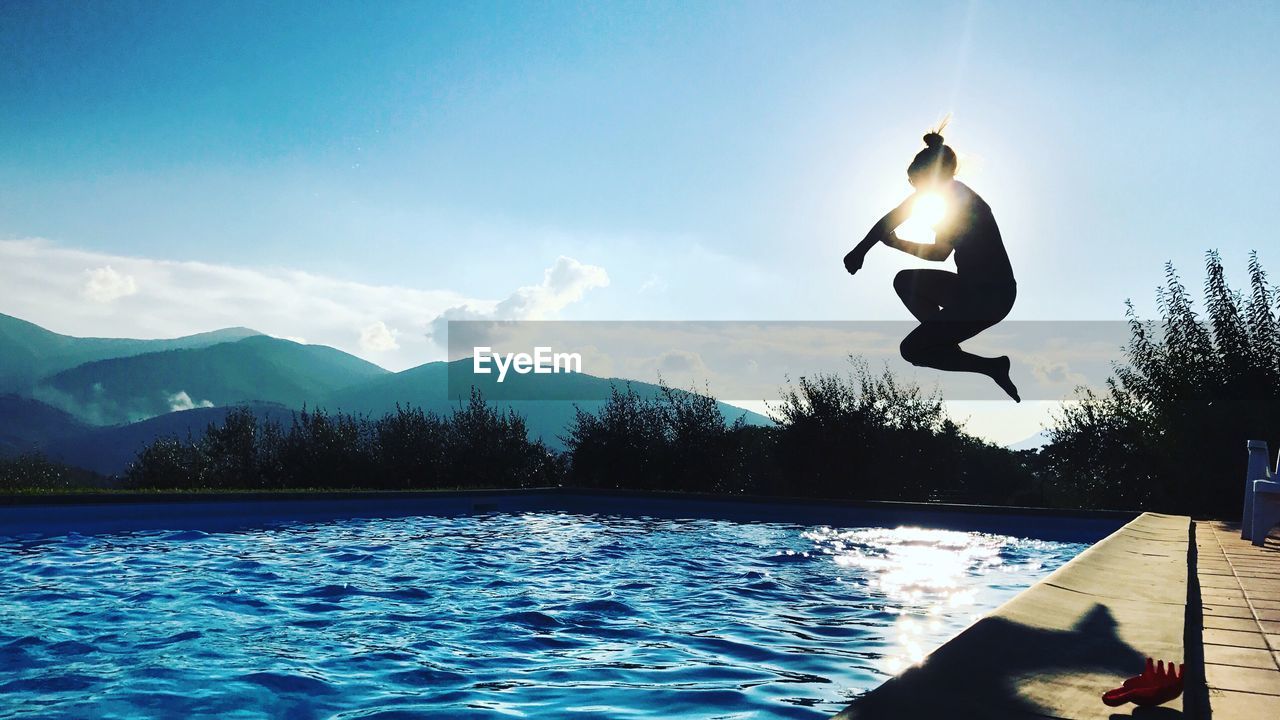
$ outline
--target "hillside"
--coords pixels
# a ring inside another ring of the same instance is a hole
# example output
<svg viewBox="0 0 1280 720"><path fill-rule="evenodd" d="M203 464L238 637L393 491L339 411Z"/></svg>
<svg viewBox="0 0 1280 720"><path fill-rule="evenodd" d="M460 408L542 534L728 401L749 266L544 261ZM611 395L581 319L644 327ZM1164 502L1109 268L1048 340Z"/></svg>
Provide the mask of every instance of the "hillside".
<svg viewBox="0 0 1280 720"><path fill-rule="evenodd" d="M0 456L19 454L44 448L57 439L79 436L91 429L68 413L35 400L10 394L0 396Z"/></svg>
<svg viewBox="0 0 1280 720"><path fill-rule="evenodd" d="M34 390L35 397L94 425L112 425L137 421L175 411L207 406L222 406L248 402L262 402L294 407L312 404L336 390L387 374L387 370L327 346L307 345L260 335L198 349L171 350L86 363L39 382Z"/></svg>
<svg viewBox="0 0 1280 720"><path fill-rule="evenodd" d="M142 340L70 337L50 332L30 323L0 314L0 378L17 385L18 394L0 394L0 455L39 449L53 459L106 474L121 473L142 447L160 437L198 435L211 423L221 422L230 406L248 405L261 417L274 417L287 426L294 411L305 406L378 417L394 411L397 404L448 415L464 401L470 384L449 397L447 362L429 363L395 374L328 346L304 345L235 328L170 340ZM620 380L577 374L509 377L501 387L494 376L479 378L479 390L501 407L509 407L526 417L530 435L557 449L578 408L591 412L598 410ZM722 403L721 410L730 423L741 417L749 424L768 425L768 418ZM644 397L661 392L655 384L632 382L631 386ZM515 391L515 400L499 399Z"/></svg>
<svg viewBox="0 0 1280 720"><path fill-rule="evenodd" d="M230 328L172 339L146 340L118 338L84 338L58 334L26 321L0 313L0 393L27 392L38 380L89 362L140 355L145 353L184 349L196 349L261 335L256 331L242 327Z"/></svg>
<svg viewBox="0 0 1280 720"><path fill-rule="evenodd" d="M174 437L184 440L190 437L199 438L210 425L222 424L232 407L215 407L173 412L131 424L105 428L84 427L78 435L55 437L46 442L41 449L49 458L68 465L87 469L105 475L118 475L123 473L141 450L159 438ZM246 405L261 419L273 419L288 428L294 411L281 406L258 403Z"/></svg>
<svg viewBox="0 0 1280 720"><path fill-rule="evenodd" d="M541 437L551 448L564 449L559 439L576 415L575 407L590 412L598 410L609 397L613 386L628 384L642 397L652 397L660 392L659 385L579 374L508 376L504 389L519 400L493 400L497 405L511 408L526 417L531 437ZM444 415L450 412L466 399L462 392L450 398L448 384L449 362L433 362L393 374L383 376L330 393L317 404L330 410L377 416L394 411L397 403L403 406L415 406ZM725 403L718 404L727 421L732 422L741 417L750 425L771 425L771 421L763 416ZM496 386L496 376L491 375L477 383L478 389L488 398L502 398ZM455 361L466 365L471 360Z"/></svg>

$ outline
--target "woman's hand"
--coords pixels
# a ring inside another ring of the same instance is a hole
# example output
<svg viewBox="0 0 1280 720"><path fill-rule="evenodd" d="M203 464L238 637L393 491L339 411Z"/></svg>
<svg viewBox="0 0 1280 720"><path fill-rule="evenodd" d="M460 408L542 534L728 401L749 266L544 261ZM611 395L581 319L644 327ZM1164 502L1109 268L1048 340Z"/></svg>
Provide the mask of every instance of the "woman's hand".
<svg viewBox="0 0 1280 720"><path fill-rule="evenodd" d="M863 262L865 258L865 251L859 246L850 251L844 258L844 265L846 270L852 275L862 268Z"/></svg>
<svg viewBox="0 0 1280 720"><path fill-rule="evenodd" d="M893 231L909 217L919 193L915 192L896 208L881 219L858 245L844 257L845 268L851 275L857 273L862 267L866 254L872 247L881 242L897 247L894 241Z"/></svg>

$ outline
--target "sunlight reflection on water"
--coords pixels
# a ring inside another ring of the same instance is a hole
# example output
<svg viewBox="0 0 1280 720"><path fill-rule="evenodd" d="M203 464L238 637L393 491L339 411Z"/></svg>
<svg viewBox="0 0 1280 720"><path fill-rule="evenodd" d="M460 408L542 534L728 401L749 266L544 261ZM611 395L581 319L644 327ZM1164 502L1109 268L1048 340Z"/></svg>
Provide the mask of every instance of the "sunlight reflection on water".
<svg viewBox="0 0 1280 720"><path fill-rule="evenodd" d="M973 583L971 578L994 573L1023 576L1037 574L1043 567L1042 554L1054 550L1059 544L987 534L908 527L843 530L822 527L802 534L813 542L816 551L831 556L837 566L861 571L867 578L867 583L897 605L898 618L894 626L897 649L886 658L885 668L894 674L922 660L932 647L927 638L943 629L942 614L967 617L971 624L983 613L974 612L981 586Z"/></svg>

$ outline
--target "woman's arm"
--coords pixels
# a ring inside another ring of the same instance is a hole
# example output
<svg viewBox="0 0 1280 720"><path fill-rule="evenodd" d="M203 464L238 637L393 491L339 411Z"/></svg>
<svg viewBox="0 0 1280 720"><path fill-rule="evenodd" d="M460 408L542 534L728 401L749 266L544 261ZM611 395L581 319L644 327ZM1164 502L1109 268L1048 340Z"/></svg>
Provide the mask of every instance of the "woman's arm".
<svg viewBox="0 0 1280 720"><path fill-rule="evenodd" d="M860 243L844 257L844 265L851 275L861 268L862 261L868 251L878 242L888 242L892 232L910 216L914 202L919 193L913 193L897 207L888 213L876 223Z"/></svg>
<svg viewBox="0 0 1280 720"><path fill-rule="evenodd" d="M886 245L923 259L933 261L945 261L951 254L954 248L950 243L940 242L931 244L908 241L901 239L891 230L882 240Z"/></svg>

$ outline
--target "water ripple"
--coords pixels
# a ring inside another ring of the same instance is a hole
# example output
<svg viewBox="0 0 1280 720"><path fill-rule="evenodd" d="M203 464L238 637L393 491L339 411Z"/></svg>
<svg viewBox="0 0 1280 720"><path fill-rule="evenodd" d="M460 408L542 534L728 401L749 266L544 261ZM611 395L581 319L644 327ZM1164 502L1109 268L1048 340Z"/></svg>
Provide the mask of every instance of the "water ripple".
<svg viewBox="0 0 1280 720"><path fill-rule="evenodd" d="M0 720L25 716L197 718L454 718L458 717L823 718L836 711L1080 551L1085 546L913 528L838 528L546 513L340 521L209 533L194 530L0 538Z"/></svg>

